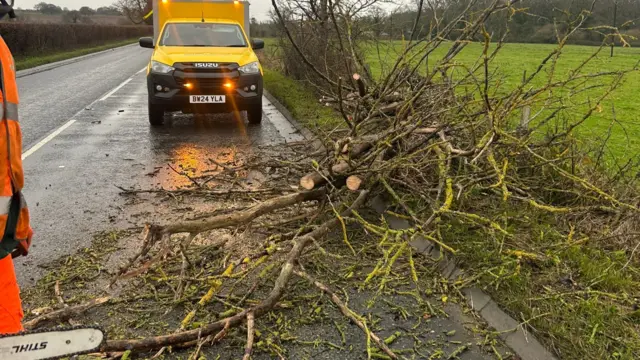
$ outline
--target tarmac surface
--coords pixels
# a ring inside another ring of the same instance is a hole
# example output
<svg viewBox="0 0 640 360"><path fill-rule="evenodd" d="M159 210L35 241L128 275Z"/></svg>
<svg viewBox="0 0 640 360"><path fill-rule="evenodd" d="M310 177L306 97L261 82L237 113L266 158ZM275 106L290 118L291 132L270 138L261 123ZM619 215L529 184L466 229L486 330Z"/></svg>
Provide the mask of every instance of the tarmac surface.
<svg viewBox="0 0 640 360"><path fill-rule="evenodd" d="M265 98L263 124L251 127L244 117L239 118L229 114L206 116L174 114L162 128L152 128L148 122L146 79L144 69L151 55L151 51L133 46L126 46L70 64L19 78L18 83L21 100L21 125L23 133L23 154L26 182L24 193L30 208L32 226L35 232L32 249L28 258L17 260L16 267L21 286L30 286L45 273L39 266L90 244L94 233L116 227L118 214L122 212L123 199L118 188L147 188L160 185L168 189L183 185L186 178L171 171L168 164L175 168L197 168L198 162L214 157L240 144L247 146L269 145L304 139ZM160 174L152 178L146 175L160 169Z"/></svg>

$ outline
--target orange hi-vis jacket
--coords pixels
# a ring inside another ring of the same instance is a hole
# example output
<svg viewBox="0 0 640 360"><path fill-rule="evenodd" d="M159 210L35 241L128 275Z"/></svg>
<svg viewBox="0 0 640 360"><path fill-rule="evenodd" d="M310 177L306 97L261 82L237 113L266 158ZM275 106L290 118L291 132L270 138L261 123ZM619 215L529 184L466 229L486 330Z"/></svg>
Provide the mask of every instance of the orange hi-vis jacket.
<svg viewBox="0 0 640 360"><path fill-rule="evenodd" d="M29 223L29 212L21 192L24 185L24 180L22 160L22 137L19 123L18 110L19 99L17 86L14 60L8 47L0 35L0 38L0 181L0 334L13 333L21 331L23 312L12 258L18 256L27 254L30 245L33 232Z"/></svg>

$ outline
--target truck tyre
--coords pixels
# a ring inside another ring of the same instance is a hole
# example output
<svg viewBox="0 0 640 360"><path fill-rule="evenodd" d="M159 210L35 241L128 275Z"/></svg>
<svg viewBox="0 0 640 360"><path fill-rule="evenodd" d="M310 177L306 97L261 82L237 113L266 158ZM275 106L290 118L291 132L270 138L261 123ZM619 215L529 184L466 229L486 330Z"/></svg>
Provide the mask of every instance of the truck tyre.
<svg viewBox="0 0 640 360"><path fill-rule="evenodd" d="M250 107L247 111L247 115L249 123L252 124L260 124L262 120L262 104L260 101L260 104L254 105Z"/></svg>
<svg viewBox="0 0 640 360"><path fill-rule="evenodd" d="M157 105L153 105L150 101L148 106L149 114L149 121L152 126L160 126L164 124L164 110L161 106Z"/></svg>

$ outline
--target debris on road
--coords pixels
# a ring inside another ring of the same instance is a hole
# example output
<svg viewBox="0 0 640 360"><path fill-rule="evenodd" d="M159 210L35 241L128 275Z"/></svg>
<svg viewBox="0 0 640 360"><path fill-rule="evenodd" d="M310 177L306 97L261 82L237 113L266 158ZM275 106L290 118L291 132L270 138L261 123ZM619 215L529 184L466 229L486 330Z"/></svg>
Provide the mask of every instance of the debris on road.
<svg viewBox="0 0 640 360"><path fill-rule="evenodd" d="M190 174L187 185L172 189L120 189L130 203L118 217L139 218L135 226L145 226L142 242L136 229L98 235L93 246L51 265L52 272L24 295L25 304L30 308L50 307L49 314L29 319L29 328L55 325L70 320L83 323L100 323L106 328L111 339L103 349L105 353L119 353L127 348L135 353L146 352L150 357L161 348L170 347L162 352L194 352L199 337L219 338L214 342L235 344L243 330L234 328L253 317L253 353L288 353L297 358L313 353L318 346L332 358L341 358L352 352L384 356L394 353L391 347L424 349L427 354L434 345L451 353L455 350L442 335L431 332L430 328L448 319L422 319L425 308L437 308L435 297L430 299L406 281L410 269L403 266L395 269L382 293L359 289L376 263L376 252L366 250L356 259L344 245L342 232L328 226L339 221L322 209L334 208L346 216L366 199L361 193L346 209L334 203L326 190L296 191L296 183L305 173L302 164L309 161L308 154L314 152L302 145L279 145L234 151L235 157L211 163L213 170ZM435 275L430 268L416 264L421 289L432 288L434 294L447 290L433 280ZM369 237L362 233L349 239L351 247L368 249ZM60 311L55 289L65 294L66 312ZM373 300L379 297L393 299L393 306ZM406 316L396 319L387 315L400 309ZM225 351L232 358L241 348L232 346ZM359 340L368 333L372 338L371 346ZM425 343L415 342L412 336L424 337ZM202 346L199 351L206 354L214 349ZM143 224L151 218L161 226ZM322 291L333 299L326 304ZM400 333L398 326L412 331ZM282 266L292 270L281 273ZM174 169L185 168L175 163ZM308 315L299 317L299 310ZM180 172L174 176L187 177Z"/></svg>

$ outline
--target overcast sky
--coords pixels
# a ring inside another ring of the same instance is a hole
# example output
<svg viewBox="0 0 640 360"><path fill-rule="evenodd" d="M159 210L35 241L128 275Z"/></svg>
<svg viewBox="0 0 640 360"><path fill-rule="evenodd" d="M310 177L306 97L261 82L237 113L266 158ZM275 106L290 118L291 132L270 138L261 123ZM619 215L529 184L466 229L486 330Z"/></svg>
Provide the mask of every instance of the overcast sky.
<svg viewBox="0 0 640 360"><path fill-rule="evenodd" d="M67 7L70 9L78 9L83 6L89 6L93 8L104 6L109 6L113 4L115 0L15 0L16 7L27 9L33 8L34 5L43 1L57 5L61 7ZM271 2L268 0L252 0L251 3L252 15L261 20L266 19L269 10L271 6Z"/></svg>

